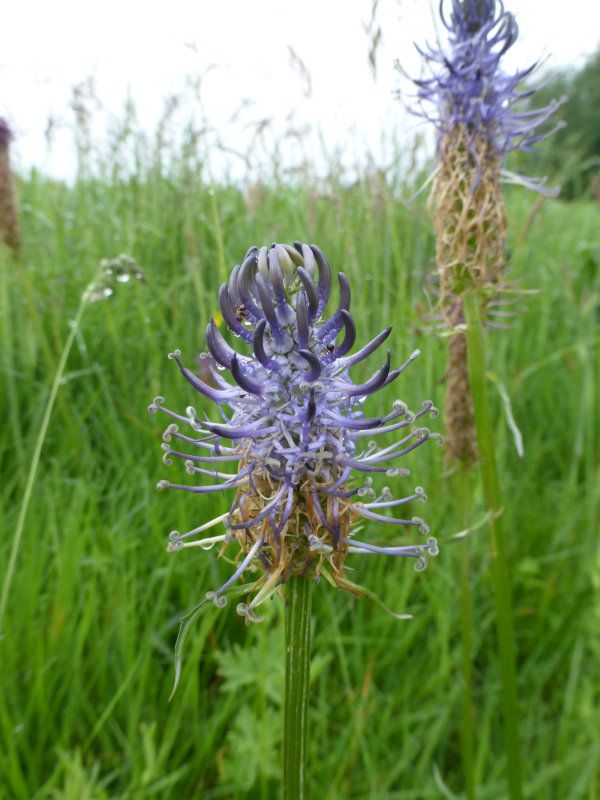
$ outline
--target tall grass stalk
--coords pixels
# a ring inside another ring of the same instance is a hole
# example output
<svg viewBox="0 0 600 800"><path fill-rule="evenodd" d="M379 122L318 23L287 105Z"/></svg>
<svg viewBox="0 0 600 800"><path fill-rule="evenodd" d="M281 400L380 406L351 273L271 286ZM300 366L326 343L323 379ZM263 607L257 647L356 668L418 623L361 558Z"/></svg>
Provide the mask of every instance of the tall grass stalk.
<svg viewBox="0 0 600 800"><path fill-rule="evenodd" d="M310 666L311 616L312 582L301 576L290 578L288 586L285 628L285 697L284 720L284 800L306 800L306 793L308 711Z"/></svg>
<svg viewBox="0 0 600 800"><path fill-rule="evenodd" d="M522 781L521 752L515 664L515 649L512 612L511 594L506 547L502 529L502 507L491 417L486 382L485 332L481 316L479 295L473 290L464 295L465 318L467 327L469 379L473 398L481 474L485 500L488 509L490 530L492 541L492 565L495 593L496 617L500 662L503 708L505 728L504 733L507 762L509 793L511 800L523 800Z"/></svg>
<svg viewBox="0 0 600 800"><path fill-rule="evenodd" d="M472 593L471 554L470 556L471 540L466 535L460 543L460 616L462 655L463 693L463 716L461 730L461 739L466 800L475 800L474 751L474 701L473 678ZM459 467L454 479L456 494L460 507L460 522L462 532L468 528L469 518L471 478L473 471L463 464Z"/></svg>
<svg viewBox="0 0 600 800"><path fill-rule="evenodd" d="M30 464L25 487L9 556L0 598L0 632L2 625L7 602L12 583L22 537L43 447L54 406L72 346L78 331L87 302L86 293L81 296L75 317L70 323L70 330L64 345L53 380L34 448Z"/></svg>

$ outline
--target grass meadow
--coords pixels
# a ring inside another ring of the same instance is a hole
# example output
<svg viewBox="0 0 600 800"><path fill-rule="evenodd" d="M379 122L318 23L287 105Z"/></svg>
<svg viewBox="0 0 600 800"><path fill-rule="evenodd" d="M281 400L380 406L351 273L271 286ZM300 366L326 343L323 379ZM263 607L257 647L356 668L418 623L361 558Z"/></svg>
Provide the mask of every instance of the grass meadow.
<svg viewBox="0 0 600 800"><path fill-rule="evenodd" d="M233 607L208 608L188 639L178 693L168 702L173 680L173 650L180 617L229 573L215 551L166 554L167 532L188 529L228 508L229 496L156 492L156 481L180 474L162 464L160 444L166 421L145 411L154 396L162 393L171 408L204 407L166 356L178 346L189 363L204 347L204 327L217 309L217 286L250 245L299 239L319 243L334 269L349 274L360 344L393 323L391 346L397 364L418 346L423 354L397 382L370 401L369 415L380 413L398 396L414 408L427 398L443 409L446 341L423 330L423 316L434 299L427 289L435 244L423 198L409 208L400 200L412 191L400 170L362 174L352 185L333 170L331 178L277 177L245 187L212 182L202 164L185 152L166 167L153 162L128 171L109 167L65 185L33 172L18 180L24 246L19 263L0 252L1 578L10 581L0 641L0 797L10 800L82 800L180 798L271 800L279 796L283 687L283 613L279 600L268 604L265 623L247 628ZM600 297L599 207L591 202L541 201L523 189L507 191L510 225L511 275L527 293L511 328L489 332L489 364L512 581L526 796L532 800L597 800L600 796L600 554L598 536L598 305ZM353 599L322 582L314 593L309 759L310 796L330 800L427 800L464 797L461 764L460 548L465 540L470 553L474 635L476 774L480 800L506 797L490 548L478 477L473 474L466 540L453 481L445 469L442 449L431 443L403 460L413 473L401 486L423 485L430 501L418 509L440 541L441 553L422 575L402 560L352 557L356 580L376 591L390 608L414 614L413 621L396 621L370 601ZM86 305L75 331L72 326L83 293L103 260L125 253L137 260L145 279L115 284L112 296ZM43 446L12 574L7 565L39 432ZM43 426L46 404L57 377L58 389L47 430ZM59 361L70 332L75 337L63 371ZM354 371L366 379L377 365L371 359ZM513 424L523 435L524 457L517 456ZM366 536L392 538L371 523ZM443 431L441 416L430 427Z"/></svg>

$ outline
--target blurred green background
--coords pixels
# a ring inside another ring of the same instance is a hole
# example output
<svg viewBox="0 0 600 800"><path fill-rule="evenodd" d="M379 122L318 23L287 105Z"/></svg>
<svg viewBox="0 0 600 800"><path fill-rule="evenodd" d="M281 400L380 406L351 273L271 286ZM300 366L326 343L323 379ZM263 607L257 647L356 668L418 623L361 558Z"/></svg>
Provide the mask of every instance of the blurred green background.
<svg viewBox="0 0 600 800"><path fill-rule="evenodd" d="M446 341L425 331L434 245L424 199L405 205L429 167L417 151L401 152L389 170L362 170L350 181L332 159L328 175L271 173L246 185L211 180L210 153L192 130L176 152L139 135L126 120L105 153L95 154L83 128L79 137L79 178L71 185L47 179L34 170L18 179L24 248L19 263L0 250L0 411L2 578L5 582L14 530L47 401L80 299L102 261L126 253L138 263L145 278L114 283L112 295L86 306L57 393L18 553L0 639L0 798L75 800L115 798L276 798L279 788L283 682L283 614L279 601L268 604L265 623L247 629L233 608L209 608L188 639L180 688L170 704L174 643L180 617L229 573L215 552L165 553L168 531L186 530L227 509L229 498L155 492L156 480L176 475L161 463L163 419L146 414L146 406L160 393L171 408L204 407L165 355L178 346L189 363L204 348L203 328L217 309L217 286L250 245L298 239L319 243L334 269L349 274L360 344L390 323L395 364L418 346L423 354L398 382L369 402L370 415L384 411L398 395L414 408L427 398L443 408ZM596 800L600 795L600 603L598 411L598 306L600 298L599 204L588 179L564 199L547 201L519 189L507 190L512 276L524 298L512 327L488 335L491 378L513 587L527 797L538 800ZM395 610L415 614L411 622L397 622L372 603L336 592L323 582L315 592L309 781L313 798L365 800L460 798L461 653L459 631L459 513L441 450L433 444L405 458L413 474L398 485L424 485L430 500L420 511L441 543L441 554L421 576L396 559L351 557L357 580L373 589ZM474 603L476 766L481 800L504 798L504 762L488 535L481 498L475 493L468 513ZM519 459L509 425L511 413L523 436L525 452ZM532 163L538 175L557 155L549 146ZM370 524L365 535L377 541L393 535ZM371 362L356 369L357 378L371 374Z"/></svg>

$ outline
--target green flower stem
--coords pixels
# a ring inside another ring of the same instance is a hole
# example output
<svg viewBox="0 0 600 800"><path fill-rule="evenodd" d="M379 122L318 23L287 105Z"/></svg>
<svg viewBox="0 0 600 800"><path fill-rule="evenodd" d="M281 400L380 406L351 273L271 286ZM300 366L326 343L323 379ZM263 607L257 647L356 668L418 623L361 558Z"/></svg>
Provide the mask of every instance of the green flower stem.
<svg viewBox="0 0 600 800"><path fill-rule="evenodd" d="M87 303L85 292L81 297L74 320L70 324L70 330L63 348L50 390L37 436L29 468L24 492L19 511L15 533L12 542L10 553L0 596L0 631L10 594L27 515L43 447L49 426L52 413L70 353Z"/></svg>
<svg viewBox="0 0 600 800"><path fill-rule="evenodd" d="M489 522L492 541L492 566L495 591L496 617L501 673L502 697L505 727L504 735L507 761L509 796L512 800L523 800L522 785L521 750L517 701L515 661L515 649L509 576L505 542L502 531L500 487L497 469L489 404L486 385L484 328L482 323L479 296L474 292L467 292L464 297L464 305L467 330L469 381L473 400L483 488L489 515Z"/></svg>
<svg viewBox="0 0 600 800"><path fill-rule="evenodd" d="M287 585L287 599L285 629L285 698L284 721L284 800L305 800L307 796L306 783L307 743L307 717L309 693L310 651L310 622L312 581L300 576L290 578Z"/></svg>
<svg viewBox="0 0 600 800"><path fill-rule="evenodd" d="M471 541L467 535L460 543L460 598L462 653L463 691L463 718L461 732L461 741L466 800L475 800L474 759L473 675L472 660L473 656L472 635L472 605L470 555ZM469 513L470 479L472 472L467 465L461 465L455 477L456 495L460 500L460 522L462 530L467 529L469 522Z"/></svg>

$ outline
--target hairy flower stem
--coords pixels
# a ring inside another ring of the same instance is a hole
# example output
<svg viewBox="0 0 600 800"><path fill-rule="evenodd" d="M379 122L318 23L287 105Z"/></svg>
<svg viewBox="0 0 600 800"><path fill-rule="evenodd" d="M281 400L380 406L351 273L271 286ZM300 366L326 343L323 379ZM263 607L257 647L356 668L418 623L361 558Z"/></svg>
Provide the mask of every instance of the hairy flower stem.
<svg viewBox="0 0 600 800"><path fill-rule="evenodd" d="M288 582L285 627L285 696L284 719L284 800L305 800L307 796L306 781L307 746L307 720L309 689L310 651L310 625L312 581L302 576L293 576Z"/></svg>
<svg viewBox="0 0 600 800"><path fill-rule="evenodd" d="M474 703L472 657L472 603L470 553L471 542L467 535L460 543L460 600L463 684L463 717L461 731L461 742L466 800L475 800L474 759ZM473 471L466 464L462 464L454 477L456 494L460 501L460 520L461 530L466 530L469 523L470 478Z"/></svg>
<svg viewBox="0 0 600 800"><path fill-rule="evenodd" d="M478 293L471 291L464 295L465 318L467 326L469 376L473 400L483 488L489 515L489 522L492 541L492 565L495 593L496 617L501 673L502 696L505 726L504 735L507 762L509 797L513 800L523 800L522 785L521 750L517 696L515 661L515 652L510 585L505 542L502 531L500 487L496 462L490 411L485 376L485 349L484 330Z"/></svg>

